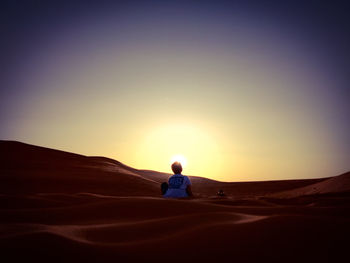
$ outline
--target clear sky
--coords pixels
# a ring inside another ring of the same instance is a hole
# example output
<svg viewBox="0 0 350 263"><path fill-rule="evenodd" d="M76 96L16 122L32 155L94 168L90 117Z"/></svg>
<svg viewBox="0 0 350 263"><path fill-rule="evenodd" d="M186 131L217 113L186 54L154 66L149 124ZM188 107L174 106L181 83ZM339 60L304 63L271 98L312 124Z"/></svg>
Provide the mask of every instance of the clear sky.
<svg viewBox="0 0 350 263"><path fill-rule="evenodd" d="M322 5L318 2L266 3L262 1L82 1L9 1L3 6L4 32L1 47L2 83L0 93L0 139L15 140L87 155L100 155L112 158L136 168L170 172L170 161L175 154L184 155L188 162L183 173L225 181L275 180L281 179L327 177L350 170L350 142L348 70L349 66L349 20L343 4Z"/></svg>

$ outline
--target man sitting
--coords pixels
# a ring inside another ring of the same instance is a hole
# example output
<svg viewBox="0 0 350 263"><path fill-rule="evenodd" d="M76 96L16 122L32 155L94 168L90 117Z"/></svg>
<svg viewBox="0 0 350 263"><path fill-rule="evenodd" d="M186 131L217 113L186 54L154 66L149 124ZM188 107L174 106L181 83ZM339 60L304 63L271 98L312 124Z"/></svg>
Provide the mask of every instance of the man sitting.
<svg viewBox="0 0 350 263"><path fill-rule="evenodd" d="M162 193L163 196L169 198L178 198L193 197L193 194L191 188L191 182L189 178L188 177L181 174L182 170L182 165L178 162L174 162L171 167L174 174L169 178L168 183L162 183L161 187Z"/></svg>

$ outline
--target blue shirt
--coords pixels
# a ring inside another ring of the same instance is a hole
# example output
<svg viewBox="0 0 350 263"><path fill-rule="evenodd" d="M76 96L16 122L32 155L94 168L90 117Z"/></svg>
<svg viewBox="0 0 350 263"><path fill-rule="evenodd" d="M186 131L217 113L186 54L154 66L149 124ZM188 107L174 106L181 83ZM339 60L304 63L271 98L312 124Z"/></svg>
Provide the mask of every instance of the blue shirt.
<svg viewBox="0 0 350 263"><path fill-rule="evenodd" d="M186 176L181 175L183 174L174 174L169 178L168 183L169 187L167 191L164 195L164 197L177 198L189 197L186 191L187 186L192 184L191 183L190 179Z"/></svg>

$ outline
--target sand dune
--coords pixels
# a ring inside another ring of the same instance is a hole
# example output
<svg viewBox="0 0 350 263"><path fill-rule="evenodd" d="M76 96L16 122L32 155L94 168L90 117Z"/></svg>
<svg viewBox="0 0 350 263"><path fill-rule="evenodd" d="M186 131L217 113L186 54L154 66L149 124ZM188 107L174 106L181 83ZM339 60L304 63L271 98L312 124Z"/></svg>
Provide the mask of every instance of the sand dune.
<svg viewBox="0 0 350 263"><path fill-rule="evenodd" d="M159 186L161 182L167 181L169 174L154 171L140 170L129 167L117 161L103 157L90 157L11 141L0 141L1 166L2 172L1 178L2 182L0 186L1 193L33 193L42 192L65 193L88 192L123 196L128 195L159 196ZM264 195L305 186L325 180L325 179L294 180L259 182L250 182L230 183L220 182L205 178L194 176L190 176L193 183L193 189L198 196L205 197L215 196L217 190L222 189L229 195L235 195L236 197Z"/></svg>
<svg viewBox="0 0 350 263"><path fill-rule="evenodd" d="M0 142L2 176L1 177L2 183L0 186L1 193L15 194L18 193L35 193L40 192L65 193L88 192L117 195L139 195L152 196L155 192L159 192L159 186L153 181L142 177L126 166L114 160L102 157L89 157L20 143L14 142L5 142Z"/></svg>
<svg viewBox="0 0 350 263"><path fill-rule="evenodd" d="M114 160L102 157L90 157L14 142L0 141L1 162L0 167L0 242L2 262L24 262L28 261L45 262L218 262L341 262L348 255L344 247L350 242L350 204L349 173L334 177L321 179L260 182L226 183L199 177L191 177L196 198L189 200L170 200L160 197L159 184L170 176L165 173L134 169ZM227 195L221 199L214 194L219 188L224 189Z"/></svg>
<svg viewBox="0 0 350 263"><path fill-rule="evenodd" d="M350 192L350 172L324 180L320 182L294 189L288 191L284 191L280 193L277 193L273 196L280 197L288 197L288 198L301 196L318 194L343 193Z"/></svg>

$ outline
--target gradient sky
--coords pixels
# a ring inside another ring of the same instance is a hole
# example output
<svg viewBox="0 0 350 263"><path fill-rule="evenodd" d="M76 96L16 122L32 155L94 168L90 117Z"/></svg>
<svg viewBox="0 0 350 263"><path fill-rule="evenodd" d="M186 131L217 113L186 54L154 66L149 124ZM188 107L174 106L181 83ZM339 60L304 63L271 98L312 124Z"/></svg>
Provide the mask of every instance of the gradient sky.
<svg viewBox="0 0 350 263"><path fill-rule="evenodd" d="M332 2L327 5L314 1L307 2L285 1L274 2L258 1L164 1L5 1L2 7L3 31L1 44L0 139L13 140L89 155L100 155L110 157L136 168L170 172L170 160L175 153L185 155L188 163L183 173L226 181L274 180L333 176L350 170L349 74L350 62L349 52L350 42L348 10L345 4Z"/></svg>

